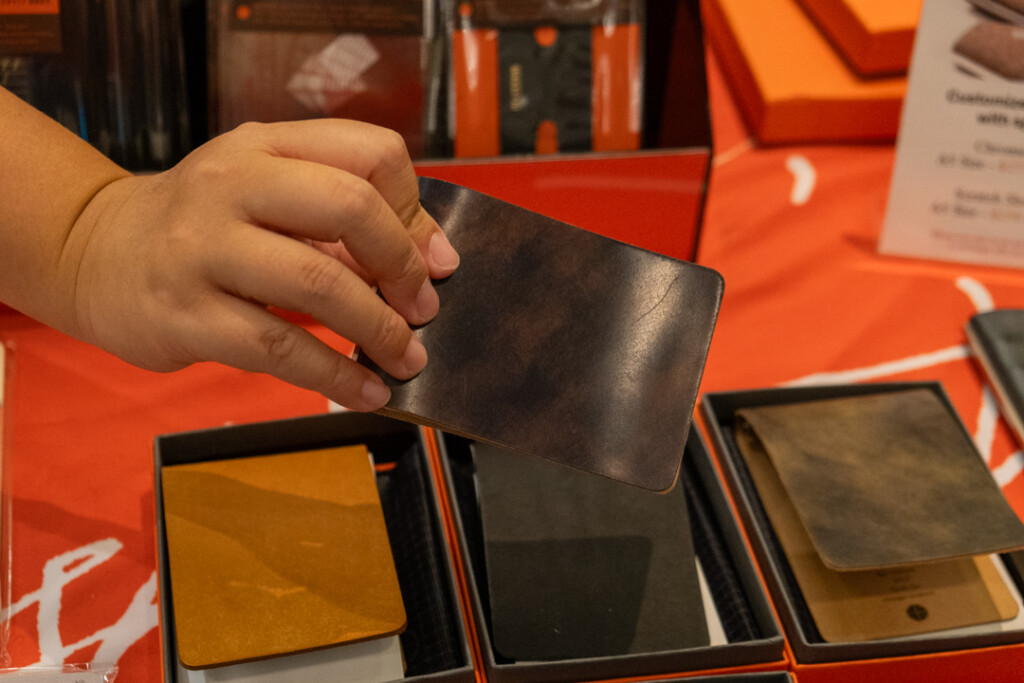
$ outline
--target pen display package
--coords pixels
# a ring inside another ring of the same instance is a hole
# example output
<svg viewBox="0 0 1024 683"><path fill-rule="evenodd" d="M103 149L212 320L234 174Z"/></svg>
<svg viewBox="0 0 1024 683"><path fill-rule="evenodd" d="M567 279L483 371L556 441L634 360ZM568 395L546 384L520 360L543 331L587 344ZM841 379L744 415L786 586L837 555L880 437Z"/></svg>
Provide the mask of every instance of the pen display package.
<svg viewBox="0 0 1024 683"><path fill-rule="evenodd" d="M185 91L179 0L16 0L0 4L0 84L82 137L114 161L132 170L159 170L173 165L189 150L190 140Z"/></svg>
<svg viewBox="0 0 1024 683"><path fill-rule="evenodd" d="M643 92L644 2L628 2L552 3L527 0L508 2L477 0L446 4L443 15L451 46L449 129L457 158L531 153L548 154L564 151L630 151L640 147Z"/></svg>

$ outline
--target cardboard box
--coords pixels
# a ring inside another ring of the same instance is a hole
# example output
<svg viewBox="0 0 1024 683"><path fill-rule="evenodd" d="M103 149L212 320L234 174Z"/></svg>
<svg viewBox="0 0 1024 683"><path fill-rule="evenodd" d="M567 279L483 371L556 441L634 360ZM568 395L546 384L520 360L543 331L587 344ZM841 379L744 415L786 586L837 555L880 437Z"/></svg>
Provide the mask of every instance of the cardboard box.
<svg viewBox="0 0 1024 683"><path fill-rule="evenodd" d="M733 433L735 411L748 407L861 395L925 387L935 392L955 415L955 409L939 383L931 382L889 383L765 389L704 394L700 408L704 425L710 434L714 449L784 628L793 671L802 682L938 680L946 681L1019 681L1024 650L1024 631L1019 630L973 635L928 637L911 640L890 639L856 643L826 643L817 636L809 613L765 514L742 457L736 448Z"/></svg>
<svg viewBox="0 0 1024 683"><path fill-rule="evenodd" d="M710 165L711 133L704 59L703 33L698 0L646 0L643 125L640 150L633 152L562 153L547 155L523 155L461 159L428 159L416 163L418 173L463 185L548 216L636 246L684 260L695 258Z"/></svg>
<svg viewBox="0 0 1024 683"><path fill-rule="evenodd" d="M471 651L458 597L459 592L447 544L439 500L421 428L372 414L336 413L327 415L159 436L155 443L155 480L158 563L164 680L170 683L178 682L173 608L162 507L161 466L268 454L360 443L369 446L377 464L396 463L396 468L378 473L378 484L408 619L401 641L407 669L406 681L429 681L433 683L472 683L475 679Z"/></svg>
<svg viewBox="0 0 1024 683"><path fill-rule="evenodd" d="M753 135L763 144L819 142L890 141L895 139L906 82L902 77L862 79L837 54L795 0L764 0L754 3L744 0L707 0L704 5L707 35Z"/></svg>
<svg viewBox="0 0 1024 683"><path fill-rule="evenodd" d="M684 454L682 477L686 481L695 545L729 643L724 645L625 656L539 662L506 663L498 661L492 648L483 593L484 560L469 441L463 438L445 434L439 435L439 456L462 567L462 572L483 669L490 683L537 683L550 680L579 681L674 675L685 673L733 673L784 670L787 665L780 631L718 477L699 433L693 429Z"/></svg>
<svg viewBox="0 0 1024 683"><path fill-rule="evenodd" d="M892 0L883 3L860 0L799 0L800 4L834 46L838 52L857 73L864 76L895 75L905 73L909 64L919 14L923 0Z"/></svg>

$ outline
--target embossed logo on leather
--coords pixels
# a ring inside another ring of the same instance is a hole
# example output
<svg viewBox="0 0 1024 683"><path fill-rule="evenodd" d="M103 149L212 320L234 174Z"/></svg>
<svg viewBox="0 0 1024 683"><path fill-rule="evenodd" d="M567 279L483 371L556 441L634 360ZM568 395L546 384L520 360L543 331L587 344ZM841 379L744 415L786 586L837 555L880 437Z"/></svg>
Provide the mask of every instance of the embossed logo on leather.
<svg viewBox="0 0 1024 683"><path fill-rule="evenodd" d="M928 616L928 611L924 606L917 604L913 604L907 607L907 613L910 618L916 621L924 621Z"/></svg>

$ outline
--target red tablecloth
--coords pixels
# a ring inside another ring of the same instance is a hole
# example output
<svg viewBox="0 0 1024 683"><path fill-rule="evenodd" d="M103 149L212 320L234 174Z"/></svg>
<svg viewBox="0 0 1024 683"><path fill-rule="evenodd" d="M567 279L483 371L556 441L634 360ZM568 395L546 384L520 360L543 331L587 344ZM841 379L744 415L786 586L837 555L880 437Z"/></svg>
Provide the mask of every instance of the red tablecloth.
<svg viewBox="0 0 1024 683"><path fill-rule="evenodd" d="M967 353L963 325L972 313L992 307L1024 306L1024 272L879 257L874 251L886 200L893 153L891 146L753 148L713 64L710 80L716 151L699 260L724 274L726 292L703 383L702 392L806 382L941 380L1017 511L1024 514L1024 463ZM153 502L152 441L157 434L324 412L326 400L269 378L204 364L170 375L149 374L10 312L0 315L0 337L14 344L14 383L8 399L10 468L4 473L13 494L13 554L9 656L17 667L40 662L118 662L123 681L158 681L160 669Z"/></svg>

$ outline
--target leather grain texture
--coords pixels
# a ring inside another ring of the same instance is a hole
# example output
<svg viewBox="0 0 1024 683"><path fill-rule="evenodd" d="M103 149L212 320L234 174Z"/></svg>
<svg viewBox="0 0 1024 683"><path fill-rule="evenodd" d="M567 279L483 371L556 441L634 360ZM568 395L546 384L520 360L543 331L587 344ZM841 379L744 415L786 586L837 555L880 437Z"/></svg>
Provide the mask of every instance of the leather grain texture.
<svg viewBox="0 0 1024 683"><path fill-rule="evenodd" d="M162 469L164 506L177 644L180 661L187 669L219 666L393 635L405 629L406 617L372 467L365 446L352 446L302 452L167 466Z"/></svg>
<svg viewBox="0 0 1024 683"><path fill-rule="evenodd" d="M723 289L722 277L713 270L653 253L565 224L468 189L437 180L420 179L421 203L435 217L461 256L461 267L448 279L435 283L442 304L435 319L417 331L431 358L422 373L402 383L381 373L393 392L391 401L380 413L536 455L648 489L667 491L676 480ZM359 360L380 372L368 358Z"/></svg>
<svg viewBox="0 0 1024 683"><path fill-rule="evenodd" d="M958 419L934 393L927 388L737 410L737 430L751 429L767 454L825 566L839 571L887 567L998 552L1024 546L1024 526L1007 502Z"/></svg>

